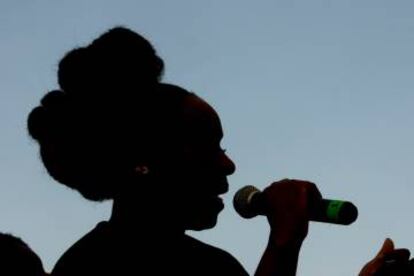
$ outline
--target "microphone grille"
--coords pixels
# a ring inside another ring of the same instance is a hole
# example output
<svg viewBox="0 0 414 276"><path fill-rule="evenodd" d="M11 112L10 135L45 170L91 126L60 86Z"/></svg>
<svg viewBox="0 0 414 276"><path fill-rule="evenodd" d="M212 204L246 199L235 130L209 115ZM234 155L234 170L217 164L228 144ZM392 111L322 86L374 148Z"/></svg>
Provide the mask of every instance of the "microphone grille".
<svg viewBox="0 0 414 276"><path fill-rule="evenodd" d="M254 194L259 193L260 193L260 190L253 186L249 185L244 187L237 191L233 198L233 204L234 208L238 214L244 218L250 218L254 217L258 214L252 210L255 208L252 208L251 203L252 198Z"/></svg>

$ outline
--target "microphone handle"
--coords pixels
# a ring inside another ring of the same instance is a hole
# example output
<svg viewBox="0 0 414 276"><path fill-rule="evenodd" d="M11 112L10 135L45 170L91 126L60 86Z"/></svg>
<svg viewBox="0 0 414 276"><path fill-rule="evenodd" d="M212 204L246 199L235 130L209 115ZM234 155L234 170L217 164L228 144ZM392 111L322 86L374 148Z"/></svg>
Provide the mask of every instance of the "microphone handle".
<svg viewBox="0 0 414 276"><path fill-rule="evenodd" d="M356 207L353 203L346 201L330 199L321 199L311 208L310 219L311 221L344 225L348 225L352 223L357 219L358 215L358 211ZM261 192L256 192L258 193L253 194L251 200L251 217L255 214L266 215L266 210L265 201L261 199L262 195Z"/></svg>
<svg viewBox="0 0 414 276"><path fill-rule="evenodd" d="M322 199L316 203L316 207L312 209L310 216L310 220L318 222L331 223L344 225L348 225L352 223L357 219L358 215L358 211L356 207L353 203L346 201L330 199Z"/></svg>

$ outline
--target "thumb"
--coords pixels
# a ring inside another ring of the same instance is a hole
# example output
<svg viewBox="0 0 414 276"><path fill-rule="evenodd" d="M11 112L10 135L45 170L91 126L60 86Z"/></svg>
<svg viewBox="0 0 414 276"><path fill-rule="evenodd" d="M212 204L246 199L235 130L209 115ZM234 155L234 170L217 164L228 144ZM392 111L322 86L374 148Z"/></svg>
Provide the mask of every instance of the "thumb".
<svg viewBox="0 0 414 276"><path fill-rule="evenodd" d="M393 241L389 238L386 238L379 252L377 253L376 258L383 257L388 253L391 253L394 249L394 245Z"/></svg>

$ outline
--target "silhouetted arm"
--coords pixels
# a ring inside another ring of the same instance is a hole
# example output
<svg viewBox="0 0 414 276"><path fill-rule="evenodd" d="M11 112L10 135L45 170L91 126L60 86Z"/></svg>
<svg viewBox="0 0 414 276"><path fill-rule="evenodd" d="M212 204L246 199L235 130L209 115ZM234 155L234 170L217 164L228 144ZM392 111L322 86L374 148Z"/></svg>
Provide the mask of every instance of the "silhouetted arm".
<svg viewBox="0 0 414 276"><path fill-rule="evenodd" d="M316 186L310 182L298 180L285 179L272 184L263 191L267 209L266 214L271 230L267 247L256 270L255 276L295 276L298 263L298 258L301 246L308 233L309 217L309 211L312 204L321 198L321 196Z"/></svg>
<svg viewBox="0 0 414 276"><path fill-rule="evenodd" d="M269 243L266 248L255 274L255 276L292 276L296 275L296 272L300 247L302 246L298 245L282 246L283 245L277 246Z"/></svg>

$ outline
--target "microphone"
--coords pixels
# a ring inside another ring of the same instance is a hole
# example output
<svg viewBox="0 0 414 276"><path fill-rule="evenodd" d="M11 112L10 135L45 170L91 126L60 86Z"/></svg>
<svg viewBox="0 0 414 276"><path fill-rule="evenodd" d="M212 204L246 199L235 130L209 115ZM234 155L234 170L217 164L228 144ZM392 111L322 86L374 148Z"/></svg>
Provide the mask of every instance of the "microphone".
<svg viewBox="0 0 414 276"><path fill-rule="evenodd" d="M320 222L344 225L348 225L352 223L357 219L358 211L355 205L347 201L328 199L321 199L310 209L310 220ZM244 218L252 218L258 215L266 215L267 208L266 203L260 190L253 186L246 186L237 191L233 199L233 205L237 213Z"/></svg>

